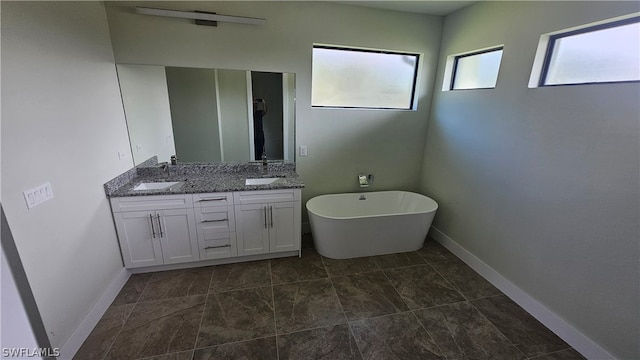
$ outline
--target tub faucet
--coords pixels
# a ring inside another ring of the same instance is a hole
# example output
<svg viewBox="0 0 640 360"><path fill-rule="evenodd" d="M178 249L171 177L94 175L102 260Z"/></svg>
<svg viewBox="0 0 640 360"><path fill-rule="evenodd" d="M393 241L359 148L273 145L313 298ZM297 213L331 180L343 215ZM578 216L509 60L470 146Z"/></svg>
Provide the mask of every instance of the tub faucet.
<svg viewBox="0 0 640 360"><path fill-rule="evenodd" d="M366 200L366 198L365 194L360 194L359 200Z"/></svg>
<svg viewBox="0 0 640 360"><path fill-rule="evenodd" d="M369 174L365 175L366 174L361 174L359 175L358 176L359 186L364 188L365 187L369 187L373 182L373 174Z"/></svg>

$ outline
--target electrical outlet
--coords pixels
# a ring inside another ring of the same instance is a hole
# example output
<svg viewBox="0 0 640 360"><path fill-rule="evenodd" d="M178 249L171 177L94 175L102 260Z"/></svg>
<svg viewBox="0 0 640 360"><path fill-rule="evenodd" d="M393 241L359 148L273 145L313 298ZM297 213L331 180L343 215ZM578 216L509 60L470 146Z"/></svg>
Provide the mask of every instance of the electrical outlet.
<svg viewBox="0 0 640 360"><path fill-rule="evenodd" d="M124 152L122 152L118 151L117 155L119 160L122 160L126 158L127 156L128 155Z"/></svg>
<svg viewBox="0 0 640 360"><path fill-rule="evenodd" d="M40 204L53 198L54 197L51 185L48 181L44 184L36 187L25 191L23 193L28 209L30 209Z"/></svg>
<svg viewBox="0 0 640 360"><path fill-rule="evenodd" d="M306 156L308 155L307 146L300 146L299 149L299 156Z"/></svg>

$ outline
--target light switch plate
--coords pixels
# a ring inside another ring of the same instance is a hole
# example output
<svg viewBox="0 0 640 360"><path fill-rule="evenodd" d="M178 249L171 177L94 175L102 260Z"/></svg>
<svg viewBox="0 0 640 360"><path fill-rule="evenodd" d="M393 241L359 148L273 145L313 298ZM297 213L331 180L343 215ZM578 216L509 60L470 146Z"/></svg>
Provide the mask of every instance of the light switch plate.
<svg viewBox="0 0 640 360"><path fill-rule="evenodd" d="M44 184L36 187L25 191L23 193L28 209L30 209L40 204L53 198L54 197L51 185L48 181Z"/></svg>
<svg viewBox="0 0 640 360"><path fill-rule="evenodd" d="M300 146L299 149L299 156L307 156L308 152L307 151L307 146Z"/></svg>

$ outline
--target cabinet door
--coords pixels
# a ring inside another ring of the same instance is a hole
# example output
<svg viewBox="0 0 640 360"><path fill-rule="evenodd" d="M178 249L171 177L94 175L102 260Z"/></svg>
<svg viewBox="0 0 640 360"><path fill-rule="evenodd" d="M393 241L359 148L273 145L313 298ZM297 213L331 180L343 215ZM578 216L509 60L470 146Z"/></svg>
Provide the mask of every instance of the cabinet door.
<svg viewBox="0 0 640 360"><path fill-rule="evenodd" d="M161 234L160 239L162 246L162 251L165 264L181 263L195 261L199 261L199 254L197 237L195 227L195 218L193 209L173 209L171 210L162 210L156 211L156 218L159 225L157 230Z"/></svg>
<svg viewBox="0 0 640 360"><path fill-rule="evenodd" d="M270 252L294 251L300 249L300 232L295 225L296 223L296 202L284 202L282 203L272 203L268 204L269 210L269 230Z"/></svg>
<svg viewBox="0 0 640 360"><path fill-rule="evenodd" d="M248 204L246 205L235 205L235 211L237 238L238 256L261 254L269 252L269 235L267 213L267 204Z"/></svg>
<svg viewBox="0 0 640 360"><path fill-rule="evenodd" d="M159 233L155 219L156 212L138 211L140 212L132 212L114 213L114 218L124 262L126 268L131 268L147 266L159 265L163 264L163 256L160 243Z"/></svg>

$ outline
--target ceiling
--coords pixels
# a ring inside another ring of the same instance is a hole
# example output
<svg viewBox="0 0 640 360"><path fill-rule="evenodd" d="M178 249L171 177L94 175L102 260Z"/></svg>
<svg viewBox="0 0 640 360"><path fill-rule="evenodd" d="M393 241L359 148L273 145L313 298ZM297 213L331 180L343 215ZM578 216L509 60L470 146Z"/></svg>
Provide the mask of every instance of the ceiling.
<svg viewBox="0 0 640 360"><path fill-rule="evenodd" d="M436 15L441 15L441 16L449 14L476 1L459 1L455 0L445 1L416 0L410 1L397 1L390 0L386 1L335 1L340 3L357 6L371 7L399 11L417 13Z"/></svg>

